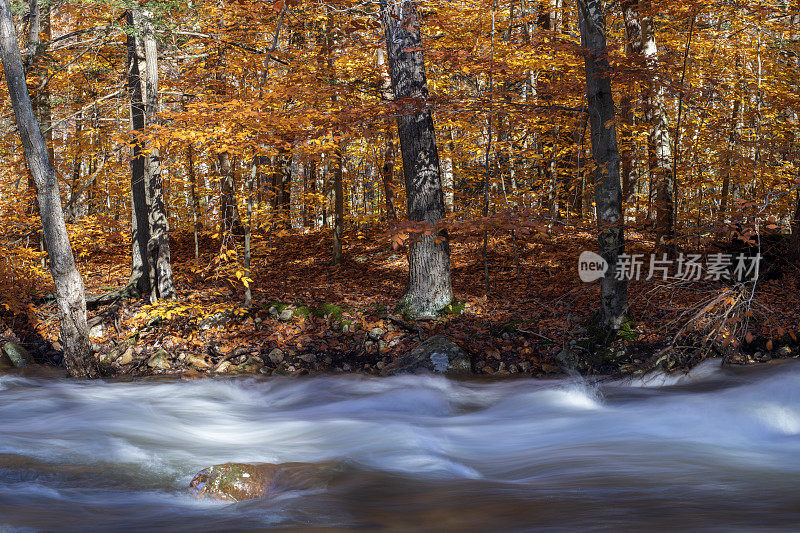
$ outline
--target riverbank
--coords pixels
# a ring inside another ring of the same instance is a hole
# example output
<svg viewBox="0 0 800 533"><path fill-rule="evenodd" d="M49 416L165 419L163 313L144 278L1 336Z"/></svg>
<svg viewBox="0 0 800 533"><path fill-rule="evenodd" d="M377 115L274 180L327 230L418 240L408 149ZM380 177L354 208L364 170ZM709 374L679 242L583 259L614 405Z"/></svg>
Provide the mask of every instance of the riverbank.
<svg viewBox="0 0 800 533"><path fill-rule="evenodd" d="M180 298L150 306L143 301L120 298L97 299L90 307L90 326L97 353L106 376L140 376L163 373L184 373L190 376L236 373L287 374L357 372L377 375L428 338L442 334L470 355L472 372L477 375L507 376L518 375L549 376L573 369L583 373L634 373L651 369L686 370L708 357L723 356L729 363L746 364L796 356L800 349L794 329L800 321L800 275L794 265L782 265L780 275L759 281L753 294L751 285L736 287L721 282L667 283L644 279L630 282L631 317L618 340L606 349L597 341L603 335L589 326L599 297L597 285L580 282L575 265L581 250L594 247L592 235L575 231L511 236L497 233L490 240L490 294L484 294L480 233L463 229L454 232L452 256L454 289L458 301L439 320L416 322L397 314L393 307L403 290L407 267L402 250L394 251L384 234L377 230L347 233L343 265L328 265L330 235L324 231L258 235L252 275L252 306L242 307L243 287L231 264L219 262L218 245L208 236L201 237L200 257L194 260L192 235L180 235L173 243L174 267ZM54 304L47 300L49 278L44 274L35 287L18 286L6 309L0 309L0 341L12 341L24 347L36 363L58 367L60 357ZM90 294L111 294L127 281L129 256L123 239L102 248L90 241L78 253ZM651 245L631 233L632 250L646 252ZM103 266L88 271L88 264Z"/></svg>

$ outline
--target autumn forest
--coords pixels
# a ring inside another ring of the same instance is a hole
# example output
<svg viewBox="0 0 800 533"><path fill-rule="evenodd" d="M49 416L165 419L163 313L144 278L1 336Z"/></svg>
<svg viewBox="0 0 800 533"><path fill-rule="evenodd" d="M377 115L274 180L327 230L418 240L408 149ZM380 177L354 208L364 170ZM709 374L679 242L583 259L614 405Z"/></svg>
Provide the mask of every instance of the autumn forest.
<svg viewBox="0 0 800 533"><path fill-rule="evenodd" d="M0 119L0 249L0 337L13 345L0 362L63 366L75 377L179 373L186 377L225 373L291 374L351 370L377 374L400 372L426 343L442 343L469 358L453 366L473 375L556 374L568 368L591 373L686 369L711 356L739 365L798 354L800 226L800 13L792 1L678 1L522 0L334 2L210 0L1 0L4 113ZM589 280L584 270L596 267L603 272Z"/></svg>

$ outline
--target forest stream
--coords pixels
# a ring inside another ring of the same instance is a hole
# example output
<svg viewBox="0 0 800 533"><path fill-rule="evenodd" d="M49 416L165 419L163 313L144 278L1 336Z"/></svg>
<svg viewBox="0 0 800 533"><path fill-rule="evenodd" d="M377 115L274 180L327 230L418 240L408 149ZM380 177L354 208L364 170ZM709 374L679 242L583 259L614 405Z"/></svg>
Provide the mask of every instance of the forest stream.
<svg viewBox="0 0 800 533"><path fill-rule="evenodd" d="M123 382L86 382L17 375L0 375L0 531L229 531L278 530L485 531L639 529L796 530L800 522L800 364L793 362L739 369L723 368L711 360L687 375L588 381L580 377L549 380L456 381L436 376L365 377L349 375L294 378L283 377ZM196 473L207 466L232 461L341 463L341 474L325 488L280 492L268 498L231 503L193 497L186 488Z"/></svg>

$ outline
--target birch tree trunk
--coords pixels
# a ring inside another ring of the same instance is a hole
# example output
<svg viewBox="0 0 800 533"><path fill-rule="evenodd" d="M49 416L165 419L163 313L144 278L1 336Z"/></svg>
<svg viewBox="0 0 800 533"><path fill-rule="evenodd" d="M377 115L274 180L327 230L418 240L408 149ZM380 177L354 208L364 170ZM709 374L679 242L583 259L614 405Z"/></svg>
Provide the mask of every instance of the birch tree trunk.
<svg viewBox="0 0 800 533"><path fill-rule="evenodd" d="M395 99L401 101L402 107L398 121L398 132L401 148L407 199L408 218L412 221L436 225L445 215L445 209L432 113L427 106L428 93L421 43L420 22L415 3L411 0L400 2L379 0L385 29L391 80ZM434 317L453 300L450 273L449 238L447 230L438 230L436 234L415 236L409 248L409 288L399 304L408 314L418 317Z"/></svg>
<svg viewBox="0 0 800 533"><path fill-rule="evenodd" d="M625 251L620 180L620 158L617 144L614 103L611 85L610 67L606 53L605 14L602 0L578 0L579 22L582 46L586 49L585 66L587 86L587 100L591 129L592 152L595 164L595 197L599 235L599 252L610 267L601 282L601 321L609 333L618 331L628 313L627 281L616 277L618 260Z"/></svg>
<svg viewBox="0 0 800 533"><path fill-rule="evenodd" d="M382 168L382 180L384 188L384 193L387 219L391 224L397 220L397 215L395 203L394 177L393 172L395 156L394 139L391 123L386 131L384 158ZM377 50L378 57L377 61L378 67L381 77L381 93L384 101L389 102L393 100L393 95L390 76L386 56L386 52L382 49Z"/></svg>
<svg viewBox="0 0 800 533"><path fill-rule="evenodd" d="M625 91L622 95L620 106L620 118L623 125L621 148L621 173L623 196L623 205L633 198L638 180L638 176L633 164L635 155L634 140L632 133L635 122L633 99L629 91ZM624 0L621 5L625 24L627 41L626 46L626 55L635 60L640 60L642 56L642 34L639 16L639 0Z"/></svg>
<svg viewBox="0 0 800 533"><path fill-rule="evenodd" d="M646 66L651 72L643 93L643 110L649 126L648 151L649 164L656 190L656 242L659 247L664 248L669 240L674 238L675 232L674 207L675 185L673 181L671 144L666 114L663 107L664 94L663 83L655 78L658 56L652 13L653 9L649 0L639 0L644 13L641 17L641 51ZM673 249L677 243L673 243L667 247Z"/></svg>
<svg viewBox="0 0 800 533"><path fill-rule="evenodd" d="M83 281L75 263L66 228L56 174L48 153L48 147L34 113L28 89L10 6L8 0L0 0L0 52L17 125L30 171L34 181L51 273L54 281L60 325L60 335L64 353L64 363L71 376L79 378L90 378L99 377L97 363L91 352L86 316L86 305Z"/></svg>

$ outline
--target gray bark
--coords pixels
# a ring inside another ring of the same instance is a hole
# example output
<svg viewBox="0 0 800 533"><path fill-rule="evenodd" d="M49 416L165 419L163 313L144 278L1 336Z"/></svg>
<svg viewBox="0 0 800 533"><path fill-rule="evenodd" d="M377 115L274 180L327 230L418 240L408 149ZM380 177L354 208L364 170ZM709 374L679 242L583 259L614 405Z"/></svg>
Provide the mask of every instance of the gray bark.
<svg viewBox="0 0 800 533"><path fill-rule="evenodd" d="M132 222L132 270L129 283L141 294L150 294L148 246L150 238L149 213L149 204L147 196L147 185L145 177L145 158L140 140L136 138L133 143L131 160ZM135 34L136 28L132 11L127 11L126 20L129 30L127 38L127 85L130 101L130 111L131 127L134 132L143 132L145 128L145 111L140 68L140 52Z"/></svg>
<svg viewBox="0 0 800 533"><path fill-rule="evenodd" d="M615 111L611 82L610 67L606 53L605 15L602 0L578 0L578 11L582 46L586 49L585 64L587 87L587 100L591 129L592 152L595 163L595 197L599 235L599 253L608 262L609 270L601 282L601 321L610 332L618 330L628 314L627 281L616 279L618 257L625 252L620 179L620 159L616 136Z"/></svg>
<svg viewBox="0 0 800 533"><path fill-rule="evenodd" d="M401 101L401 109L397 121L402 157L407 199L407 212L410 220L435 225L445 216L445 209L432 113L427 106L428 92L421 43L420 22L415 3L410 0L390 3L386 0L380 0L385 29L391 80L395 99ZM400 304L409 314L419 317L433 317L453 301L450 273L449 238L446 230L440 230L434 235L421 235L413 240L409 248L409 287Z"/></svg>
<svg viewBox="0 0 800 533"><path fill-rule="evenodd" d="M147 176L150 205L149 219L150 233L148 248L150 275L150 299L153 304L160 298L176 298L171 263L168 222L164 200L160 154L158 149L150 146L145 162L145 171ZM158 52L152 13L136 10L133 15L136 20L137 13L141 18L141 23L136 25L141 28L145 57L144 95L145 99L145 123L148 130L158 124L159 94Z"/></svg>
<svg viewBox="0 0 800 533"><path fill-rule="evenodd" d="M796 193L796 206L795 211L791 225L791 232L790 249L795 260L800 262L800 193ZM792 16L790 23L793 30L793 38L796 39L800 38L800 14L796 14ZM800 72L800 54L796 54L795 58L797 71ZM793 112L794 118L798 118L796 112ZM796 90L800 90L800 86L796 86Z"/></svg>
<svg viewBox="0 0 800 533"><path fill-rule="evenodd" d="M234 171L229 152L225 151L218 154L218 160L220 179L220 237L222 244L222 248L228 246L228 239L233 238L237 235L243 235L244 231L237 203Z"/></svg>
<svg viewBox="0 0 800 533"><path fill-rule="evenodd" d="M334 222L333 245L333 265L341 265L342 255L343 222L344 210L343 173L343 149L340 143L337 147L333 155L331 164L332 170L334 201Z"/></svg>
<svg viewBox="0 0 800 533"><path fill-rule="evenodd" d="M727 148L724 154L723 167L721 172L722 182L722 186L720 204L717 220L720 230L726 221L728 200L730 195L730 187L736 147L736 143L739 131L739 119L741 103L740 99L736 97L733 104L731 122L728 139Z"/></svg>
<svg viewBox="0 0 800 533"><path fill-rule="evenodd" d="M393 129L393 125L390 124L386 132L384 155L382 170L382 179L384 191L385 204L388 222L392 223L397 220L397 214L395 204L394 177L393 173L395 154ZM393 100L393 94L387 61L386 54L383 49L378 49L378 67L381 78L381 92L383 100L388 102Z"/></svg>
<svg viewBox="0 0 800 533"><path fill-rule="evenodd" d="M195 259L199 258L199 242L198 238L199 228L198 214L199 208L199 204L197 194L197 180L194 159L194 147L190 144L187 148L188 176L190 184L190 197L193 221L193 238Z"/></svg>
<svg viewBox="0 0 800 533"><path fill-rule="evenodd" d="M643 110L649 126L648 149L649 164L656 190L656 228L657 244L663 247L675 234L674 205L675 185L673 181L671 144L666 114L663 107L664 93L663 83L655 78L658 56L650 0L639 0L646 15L641 17L641 53L646 66L651 72L643 94ZM677 244L673 242L670 249Z"/></svg>
<svg viewBox="0 0 800 533"><path fill-rule="evenodd" d="M621 147L621 172L623 196L623 205L633 198L638 180L638 176L634 166L635 151L634 146L635 141L631 133L635 123L635 118L631 93L626 92L622 94L620 106L620 117L623 127ZM642 59L642 34L639 16L639 0L624 0L621 5L625 24L627 41L626 46L626 54L631 58L637 60Z"/></svg>
<svg viewBox="0 0 800 533"><path fill-rule="evenodd" d="M75 263L66 228L57 179L44 137L35 116L26 84L26 79L8 0L0 0L0 52L17 125L30 171L34 181L51 273L54 280L65 366L72 376L80 378L99 377L96 361L92 355L86 318L86 305L83 281Z"/></svg>

